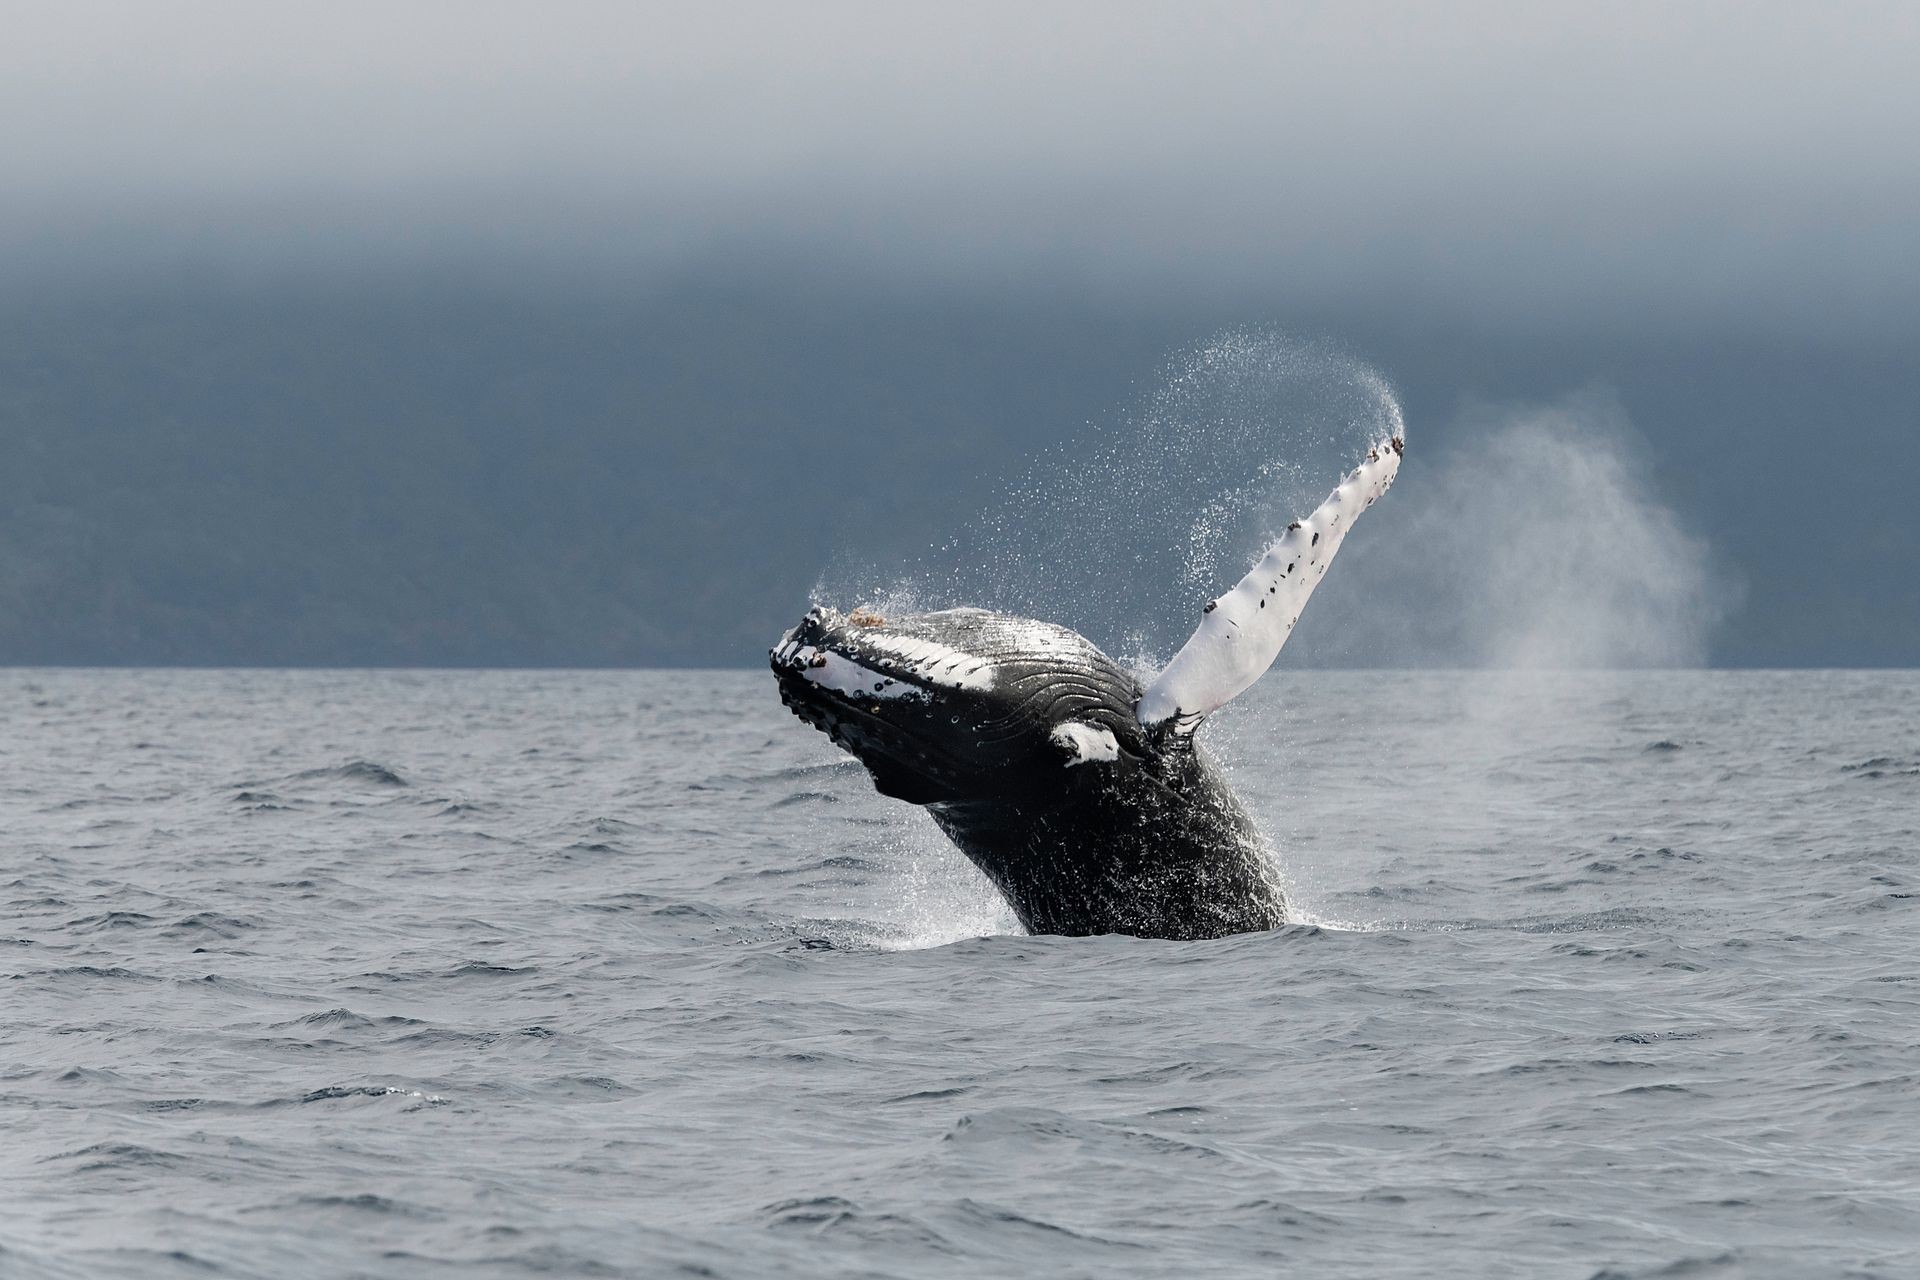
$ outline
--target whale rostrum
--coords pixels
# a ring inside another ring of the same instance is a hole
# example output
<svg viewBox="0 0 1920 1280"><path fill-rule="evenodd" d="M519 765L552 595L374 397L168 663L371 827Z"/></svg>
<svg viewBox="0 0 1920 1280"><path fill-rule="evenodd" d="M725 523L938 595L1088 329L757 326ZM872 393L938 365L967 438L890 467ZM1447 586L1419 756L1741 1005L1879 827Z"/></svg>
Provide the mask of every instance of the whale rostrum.
<svg viewBox="0 0 1920 1280"><path fill-rule="evenodd" d="M1237 585L1205 606L1198 629L1147 687L1077 632L1046 622L968 607L887 618L870 609L813 608L770 652L784 704L863 762L880 793L925 807L940 827L1003 893L1024 927L1035 933L1198 939L1276 927L1287 919L1287 903L1253 822L1193 735L1203 718L1252 685L1275 659L1353 523L1392 484L1404 449L1398 435L1380 442L1311 515L1290 525Z"/></svg>

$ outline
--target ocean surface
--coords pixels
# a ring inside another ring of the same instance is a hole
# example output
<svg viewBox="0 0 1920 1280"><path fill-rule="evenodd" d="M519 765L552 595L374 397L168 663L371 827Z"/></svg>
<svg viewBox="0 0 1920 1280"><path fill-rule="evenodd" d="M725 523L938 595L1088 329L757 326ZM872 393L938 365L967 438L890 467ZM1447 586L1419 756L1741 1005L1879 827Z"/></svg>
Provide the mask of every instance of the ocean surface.
<svg viewBox="0 0 1920 1280"><path fill-rule="evenodd" d="M920 813L875 795L858 767L784 712L766 672L557 673L5 670L0 687L0 1277L1045 1276L1920 1276L1920 672L1529 674L1275 672L1206 731L1267 832L1302 919L1285 930L1203 943L1028 937Z"/></svg>

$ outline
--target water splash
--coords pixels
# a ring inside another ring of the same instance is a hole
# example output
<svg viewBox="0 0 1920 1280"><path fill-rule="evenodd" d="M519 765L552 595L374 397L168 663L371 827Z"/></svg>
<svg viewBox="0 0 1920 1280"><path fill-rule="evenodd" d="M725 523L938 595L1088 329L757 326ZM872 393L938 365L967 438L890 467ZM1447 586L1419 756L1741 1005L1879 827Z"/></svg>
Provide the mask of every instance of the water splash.
<svg viewBox="0 0 1920 1280"><path fill-rule="evenodd" d="M890 934L873 942L884 950L917 950L982 936L1020 934L1024 932L1008 903L988 879L939 830L923 811L915 811L908 821L892 824L886 855L895 873L884 887L887 895L884 907L894 927Z"/></svg>
<svg viewBox="0 0 1920 1280"><path fill-rule="evenodd" d="M1713 630L1738 597L1738 588L1679 512L1663 501L1640 441L1620 404L1604 393L1589 391L1549 404L1478 412L1455 422L1430 459L1424 456L1378 518L1381 532L1342 561L1343 591L1319 608L1300 658L1405 667L1460 666L1515 671L1699 666L1705 661Z"/></svg>
<svg viewBox="0 0 1920 1280"><path fill-rule="evenodd" d="M1237 578L1285 523L1315 506L1371 443L1406 430L1398 402L1381 373L1328 343L1304 341L1271 331L1233 330L1171 356L1155 388L1133 414L1044 453L993 505L910 563L889 568L862 562L854 552L838 555L814 591L819 599L924 609L970 604L1059 621L1147 669L1187 638L1198 603Z"/></svg>

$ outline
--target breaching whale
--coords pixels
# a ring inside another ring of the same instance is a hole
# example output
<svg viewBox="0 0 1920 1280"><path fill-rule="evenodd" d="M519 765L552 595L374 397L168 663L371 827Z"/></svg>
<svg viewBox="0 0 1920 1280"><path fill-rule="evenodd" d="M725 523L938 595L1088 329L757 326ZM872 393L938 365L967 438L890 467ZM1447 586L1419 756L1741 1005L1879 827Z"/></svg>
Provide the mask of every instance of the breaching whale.
<svg viewBox="0 0 1920 1280"><path fill-rule="evenodd" d="M1292 523L1234 588L1206 604L1197 630L1155 680L1146 686L1075 631L1050 623L967 607L886 618L869 609L813 608L769 653L784 704L864 763L880 793L926 808L940 827L1004 894L1023 926L1033 933L1199 939L1277 927L1287 920L1287 904L1249 816L1193 735L1203 718L1253 684L1275 659L1357 516L1387 490L1396 475L1404 445L1398 435L1378 443L1311 516Z"/></svg>

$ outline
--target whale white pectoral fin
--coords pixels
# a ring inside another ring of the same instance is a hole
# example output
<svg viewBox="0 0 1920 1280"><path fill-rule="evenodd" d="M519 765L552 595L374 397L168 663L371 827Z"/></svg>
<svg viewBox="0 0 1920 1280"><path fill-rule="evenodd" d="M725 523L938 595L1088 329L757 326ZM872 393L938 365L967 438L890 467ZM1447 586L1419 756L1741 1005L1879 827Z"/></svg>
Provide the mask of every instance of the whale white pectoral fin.
<svg viewBox="0 0 1920 1280"><path fill-rule="evenodd" d="M1191 733L1204 717L1255 683L1274 661L1293 629L1310 596L1358 515L1386 491L1397 473L1403 448L1401 437L1380 442L1308 518L1294 522L1236 587L1208 604L1201 625L1144 693L1137 707L1138 720L1149 729L1165 726L1178 733Z"/></svg>

